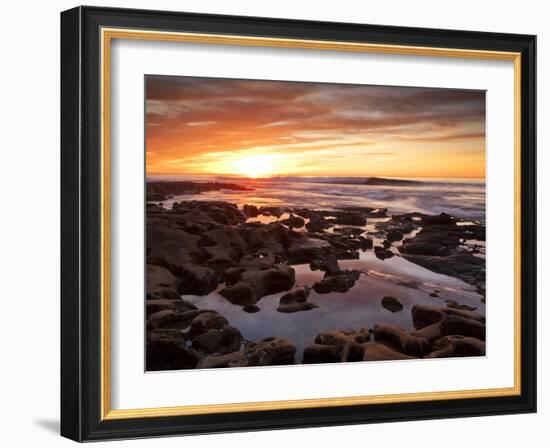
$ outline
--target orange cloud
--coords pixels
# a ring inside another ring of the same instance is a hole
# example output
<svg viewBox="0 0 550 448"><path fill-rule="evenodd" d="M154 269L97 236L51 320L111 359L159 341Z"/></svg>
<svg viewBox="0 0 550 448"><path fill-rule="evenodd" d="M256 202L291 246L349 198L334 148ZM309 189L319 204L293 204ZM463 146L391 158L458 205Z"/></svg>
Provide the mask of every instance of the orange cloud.
<svg viewBox="0 0 550 448"><path fill-rule="evenodd" d="M146 127L147 173L205 173L234 174L237 160L254 160L253 157L269 158L273 174L360 175L455 177L483 177L485 172L485 91L291 82L152 76L146 76Z"/></svg>

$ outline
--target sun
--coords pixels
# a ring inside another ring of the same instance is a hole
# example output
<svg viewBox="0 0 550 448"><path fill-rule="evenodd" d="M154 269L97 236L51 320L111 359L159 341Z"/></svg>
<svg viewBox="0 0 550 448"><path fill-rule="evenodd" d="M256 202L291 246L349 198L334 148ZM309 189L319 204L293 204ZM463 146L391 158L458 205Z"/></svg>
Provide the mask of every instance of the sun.
<svg viewBox="0 0 550 448"><path fill-rule="evenodd" d="M242 157L237 159L232 162L233 171L237 174L251 178L256 178L268 176L274 173L274 168L272 158L268 155L263 154L261 155L254 155Z"/></svg>

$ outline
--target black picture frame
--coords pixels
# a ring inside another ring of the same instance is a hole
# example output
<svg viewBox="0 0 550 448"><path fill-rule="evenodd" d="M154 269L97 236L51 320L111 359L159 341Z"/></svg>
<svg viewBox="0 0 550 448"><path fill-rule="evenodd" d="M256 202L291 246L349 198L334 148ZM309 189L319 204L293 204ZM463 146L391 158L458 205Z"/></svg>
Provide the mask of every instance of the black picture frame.
<svg viewBox="0 0 550 448"><path fill-rule="evenodd" d="M61 435L77 441L81 441L305 427L536 412L536 163L535 152L536 130L536 36L526 35L291 20L91 7L78 7L61 13L61 338ZM101 202L100 31L103 27L312 40L512 52L521 53L521 239L521 359L521 394L513 396L311 408L119 419L102 419L101 400Z"/></svg>

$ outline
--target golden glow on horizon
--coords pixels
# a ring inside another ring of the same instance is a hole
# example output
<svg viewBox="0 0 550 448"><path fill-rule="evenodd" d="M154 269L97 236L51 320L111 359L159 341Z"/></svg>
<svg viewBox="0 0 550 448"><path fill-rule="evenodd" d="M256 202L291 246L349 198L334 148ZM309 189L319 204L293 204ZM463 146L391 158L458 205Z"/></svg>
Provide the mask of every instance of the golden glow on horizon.
<svg viewBox="0 0 550 448"><path fill-rule="evenodd" d="M152 76L147 78L146 174L209 174L232 175L253 178L279 176L355 176L454 178L485 178L485 93L480 91L462 91L451 89L434 89L238 80Z"/></svg>
<svg viewBox="0 0 550 448"><path fill-rule="evenodd" d="M253 155L237 158L231 163L231 167L228 167L228 172L221 174L236 174L251 178L267 177L274 174L274 168L271 162L272 157L264 154L260 154L256 155Z"/></svg>

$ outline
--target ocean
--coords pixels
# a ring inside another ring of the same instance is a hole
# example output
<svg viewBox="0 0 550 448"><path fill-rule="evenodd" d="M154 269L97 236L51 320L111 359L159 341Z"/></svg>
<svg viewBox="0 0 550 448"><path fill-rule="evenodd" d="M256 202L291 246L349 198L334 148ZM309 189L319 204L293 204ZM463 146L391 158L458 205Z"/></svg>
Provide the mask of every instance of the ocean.
<svg viewBox="0 0 550 448"><path fill-rule="evenodd" d="M244 204L281 206L296 208L323 209L332 209L340 207L363 207L388 208L388 214L415 212L431 214L447 213L457 217L485 222L485 179L395 179L359 177L306 177L290 176L265 179L254 179L214 175L151 175L146 178L154 181L164 180L168 181L183 180L199 182L212 181L237 183L252 189L247 191L220 190L196 194L175 196L163 202L164 206L170 208L172 203L184 200L213 200L231 202L240 206Z"/></svg>

